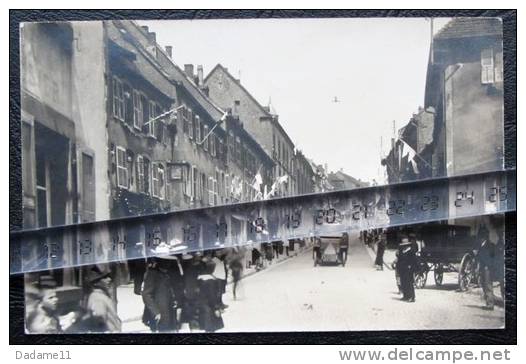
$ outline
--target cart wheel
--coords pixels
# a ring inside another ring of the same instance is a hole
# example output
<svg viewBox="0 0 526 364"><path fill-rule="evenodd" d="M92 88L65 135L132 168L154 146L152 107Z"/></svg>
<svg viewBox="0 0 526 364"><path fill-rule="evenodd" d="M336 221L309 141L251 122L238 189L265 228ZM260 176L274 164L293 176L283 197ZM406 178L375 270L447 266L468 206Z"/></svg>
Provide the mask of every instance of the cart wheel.
<svg viewBox="0 0 526 364"><path fill-rule="evenodd" d="M466 291L469 287L473 280L475 273L475 268L473 256L469 253L466 253L463 257L460 264L458 280L459 286L460 291Z"/></svg>
<svg viewBox="0 0 526 364"><path fill-rule="evenodd" d="M441 286L443 282L443 274L444 274L443 270L443 266L440 264L438 264L434 271L434 278L436 286Z"/></svg>
<svg viewBox="0 0 526 364"><path fill-rule="evenodd" d="M422 271L415 273L415 281L414 279L415 284L415 288L419 289L423 289L425 286L427 279L427 271L423 270Z"/></svg>

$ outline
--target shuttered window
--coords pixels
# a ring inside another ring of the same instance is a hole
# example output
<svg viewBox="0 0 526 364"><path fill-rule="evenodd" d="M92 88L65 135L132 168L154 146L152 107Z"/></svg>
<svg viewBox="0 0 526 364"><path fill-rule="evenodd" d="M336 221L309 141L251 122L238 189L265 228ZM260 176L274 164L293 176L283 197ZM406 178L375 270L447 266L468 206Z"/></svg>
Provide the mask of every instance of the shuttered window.
<svg viewBox="0 0 526 364"><path fill-rule="evenodd" d="M493 49L491 48L481 50L481 80L482 84L490 84L494 83L495 79L494 74L494 66Z"/></svg>
<svg viewBox="0 0 526 364"><path fill-rule="evenodd" d="M117 186L126 189L129 189L128 176L127 157L125 148L118 146L116 147L117 161Z"/></svg>

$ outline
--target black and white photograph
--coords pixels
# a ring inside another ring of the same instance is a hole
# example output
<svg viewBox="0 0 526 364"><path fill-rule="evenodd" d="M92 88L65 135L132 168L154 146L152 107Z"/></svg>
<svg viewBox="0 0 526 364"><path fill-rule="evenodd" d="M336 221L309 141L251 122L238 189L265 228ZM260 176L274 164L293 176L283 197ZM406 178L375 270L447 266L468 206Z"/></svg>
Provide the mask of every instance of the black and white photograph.
<svg viewBox="0 0 526 364"><path fill-rule="evenodd" d="M505 170L503 46L502 19L493 17L414 18L131 20L26 22L20 24L21 167L23 227L20 240L32 234L41 238L20 242L20 264L11 263L11 269L24 274L26 334L256 332L499 329L505 328L505 212L515 210L515 175Z"/></svg>

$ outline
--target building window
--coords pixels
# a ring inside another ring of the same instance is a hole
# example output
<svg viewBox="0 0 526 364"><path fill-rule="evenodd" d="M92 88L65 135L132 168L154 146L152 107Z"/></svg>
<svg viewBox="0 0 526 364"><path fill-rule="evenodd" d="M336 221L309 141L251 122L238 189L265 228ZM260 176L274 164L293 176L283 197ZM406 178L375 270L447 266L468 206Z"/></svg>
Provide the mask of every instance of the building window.
<svg viewBox="0 0 526 364"><path fill-rule="evenodd" d="M493 49L491 48L481 50L481 84L494 84L494 68Z"/></svg>
<svg viewBox="0 0 526 364"><path fill-rule="evenodd" d="M226 201L224 202L228 202L229 196L230 198L231 185L229 173L225 175L224 190L224 194Z"/></svg>
<svg viewBox="0 0 526 364"><path fill-rule="evenodd" d="M183 125L183 133L187 135L189 134L188 112L188 111L186 108L186 106L182 106L181 111L181 117Z"/></svg>
<svg viewBox="0 0 526 364"><path fill-rule="evenodd" d="M203 133L202 138L205 138L208 133L209 128L208 125L204 125ZM203 147L205 151L208 151L209 143L209 138L207 138L203 143Z"/></svg>
<svg viewBox="0 0 526 364"><path fill-rule="evenodd" d="M214 134L212 133L209 138L210 138L210 153L214 158L216 155L216 138Z"/></svg>
<svg viewBox="0 0 526 364"><path fill-rule="evenodd" d="M117 183L118 187L122 188L127 189L129 188L128 173L127 160L127 156L126 149L117 145L116 151L117 149Z"/></svg>
<svg viewBox="0 0 526 364"><path fill-rule="evenodd" d="M143 105L141 95L138 91L134 90L133 93L133 125L136 129L140 130L142 129L143 121Z"/></svg>
<svg viewBox="0 0 526 364"><path fill-rule="evenodd" d="M95 174L94 157L91 155L84 152L81 155L82 181L82 217L81 222L87 222L95 220Z"/></svg>
<svg viewBox="0 0 526 364"><path fill-rule="evenodd" d="M199 173L195 167L196 166L192 166L192 191L191 193L194 200L199 200Z"/></svg>
<svg viewBox="0 0 526 364"><path fill-rule="evenodd" d="M208 197L207 191L208 191L207 185L207 181L206 176L203 172L201 175L201 179L199 188L200 192L200 198L204 205L208 201L205 201L205 196Z"/></svg>
<svg viewBox="0 0 526 364"><path fill-rule="evenodd" d="M209 177L208 182L208 203L210 206L214 206L215 202L215 196L214 185L215 185L213 177Z"/></svg>
<svg viewBox="0 0 526 364"><path fill-rule="evenodd" d="M142 155L138 155L137 158L137 164L136 168L137 174L137 191L142 193L146 193L145 186L145 177L144 164L144 160Z"/></svg>
<svg viewBox="0 0 526 364"><path fill-rule="evenodd" d="M239 164L243 163L242 162L242 148L240 138L236 136L235 143L236 162Z"/></svg>
<svg viewBox="0 0 526 364"><path fill-rule="evenodd" d="M152 195L160 199L165 199L165 173L163 165L159 163L154 163L152 166Z"/></svg>
<svg viewBox="0 0 526 364"><path fill-rule="evenodd" d="M189 126L189 137L190 139L194 139L195 133L195 125L193 119L193 114L191 109L188 109L187 112L187 118Z"/></svg>
<svg viewBox="0 0 526 364"><path fill-rule="evenodd" d="M113 79L113 113L114 117L122 121L124 121L125 102L124 97L123 85L121 81L115 77Z"/></svg>
<svg viewBox="0 0 526 364"><path fill-rule="evenodd" d="M197 115L195 115L194 123L195 127L195 138L196 142L200 142L202 137L201 129L202 129L200 117Z"/></svg>
<svg viewBox="0 0 526 364"><path fill-rule="evenodd" d="M192 166L188 166L188 168L185 168L184 171L185 176L184 193L187 196L191 198L193 197L193 191L192 187L193 179L193 168Z"/></svg>
<svg viewBox="0 0 526 364"><path fill-rule="evenodd" d="M155 102L151 101L149 103L148 123L148 135L154 137L155 137L155 124L157 122L152 120L158 115L156 114L157 110Z"/></svg>

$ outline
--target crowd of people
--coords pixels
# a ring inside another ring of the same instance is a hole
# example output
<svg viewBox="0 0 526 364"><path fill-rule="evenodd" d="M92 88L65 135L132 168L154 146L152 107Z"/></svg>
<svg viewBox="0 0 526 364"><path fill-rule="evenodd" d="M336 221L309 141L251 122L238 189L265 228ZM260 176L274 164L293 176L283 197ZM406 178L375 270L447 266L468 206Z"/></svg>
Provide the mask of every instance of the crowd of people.
<svg viewBox="0 0 526 364"><path fill-rule="evenodd" d="M175 254L128 261L126 271L129 278L119 279L119 272L114 263L75 268L75 275L81 277L79 287L75 287L77 292L69 291L71 305L63 305L64 299L59 300L60 288L56 283L50 284L36 282L26 285L26 328L29 333L58 333L121 332L121 321L117 312L117 286L132 281L134 294L140 296L144 307L142 311L142 322L153 332L177 332L182 329L194 332L214 332L224 327L222 315L228 307L223 301L226 291L227 283L231 283L231 292L233 301L239 299L240 282L245 268L262 269L281 257L288 256L301 245L299 241L284 242L271 242L245 247L226 248L185 254Z"/></svg>
<svg viewBox="0 0 526 364"><path fill-rule="evenodd" d="M178 332L185 323L193 331L213 332L223 328L222 312L228 307L223 301L228 279L232 281L233 299L237 298L239 282L242 278L244 249L237 248L214 250L189 254L169 255L128 262L129 275L133 282L135 294L141 296L144 305L142 321L153 332ZM80 268L77 272L83 279L77 295L73 291L68 292L70 296L78 296L79 300L72 299L71 307L59 307L59 289L54 285L30 284L26 287L26 328L29 333L70 333L121 332L121 321L117 312L116 288L118 284L113 263Z"/></svg>

